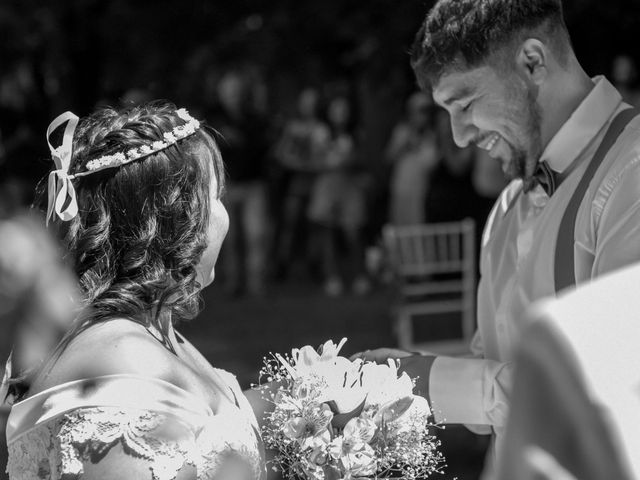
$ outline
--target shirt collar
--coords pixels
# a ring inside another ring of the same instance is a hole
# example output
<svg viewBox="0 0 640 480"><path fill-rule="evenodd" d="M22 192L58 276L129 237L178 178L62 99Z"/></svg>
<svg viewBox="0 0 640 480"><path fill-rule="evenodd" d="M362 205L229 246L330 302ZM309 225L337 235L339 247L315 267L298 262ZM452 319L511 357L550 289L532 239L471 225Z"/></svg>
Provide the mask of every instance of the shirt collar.
<svg viewBox="0 0 640 480"><path fill-rule="evenodd" d="M597 76L592 79L594 87L549 142L539 161L546 161L553 170L560 173L564 172L594 139L619 107L622 101L622 97L612 84L602 76Z"/></svg>

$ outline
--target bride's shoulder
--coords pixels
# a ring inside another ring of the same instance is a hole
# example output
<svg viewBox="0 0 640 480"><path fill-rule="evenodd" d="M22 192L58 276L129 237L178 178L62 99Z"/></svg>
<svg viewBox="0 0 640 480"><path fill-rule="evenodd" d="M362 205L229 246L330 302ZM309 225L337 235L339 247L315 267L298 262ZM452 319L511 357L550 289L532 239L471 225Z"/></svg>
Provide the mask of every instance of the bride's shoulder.
<svg viewBox="0 0 640 480"><path fill-rule="evenodd" d="M36 394L49 388L73 381L111 375L123 374L138 375L163 380L181 387L178 359L141 325L126 319L113 319L106 322L92 326L78 334L66 347L63 351L50 362L36 378L30 389L30 395Z"/></svg>

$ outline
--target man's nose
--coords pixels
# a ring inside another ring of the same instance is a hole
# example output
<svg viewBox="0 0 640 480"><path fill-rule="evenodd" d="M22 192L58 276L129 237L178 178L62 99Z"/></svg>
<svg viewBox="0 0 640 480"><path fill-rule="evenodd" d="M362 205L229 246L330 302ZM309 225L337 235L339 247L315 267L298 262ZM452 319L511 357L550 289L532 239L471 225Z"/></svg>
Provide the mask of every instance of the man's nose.
<svg viewBox="0 0 640 480"><path fill-rule="evenodd" d="M455 142L458 147L463 148L467 147L476 136L477 132L477 128L463 116L456 116L452 115L451 118L452 135Z"/></svg>

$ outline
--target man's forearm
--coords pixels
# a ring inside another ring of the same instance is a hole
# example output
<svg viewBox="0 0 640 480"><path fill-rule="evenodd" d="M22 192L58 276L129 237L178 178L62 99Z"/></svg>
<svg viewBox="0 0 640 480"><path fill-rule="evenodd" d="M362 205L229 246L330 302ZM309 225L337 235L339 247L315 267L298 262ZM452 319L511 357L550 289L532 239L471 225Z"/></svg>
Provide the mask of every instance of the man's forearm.
<svg viewBox="0 0 640 480"><path fill-rule="evenodd" d="M415 355L400 359L400 369L416 380L416 393L427 398L432 408L436 421L443 423L454 423L499 426L504 426L508 412L509 395L512 383L513 366L509 363L503 363L491 360Z"/></svg>

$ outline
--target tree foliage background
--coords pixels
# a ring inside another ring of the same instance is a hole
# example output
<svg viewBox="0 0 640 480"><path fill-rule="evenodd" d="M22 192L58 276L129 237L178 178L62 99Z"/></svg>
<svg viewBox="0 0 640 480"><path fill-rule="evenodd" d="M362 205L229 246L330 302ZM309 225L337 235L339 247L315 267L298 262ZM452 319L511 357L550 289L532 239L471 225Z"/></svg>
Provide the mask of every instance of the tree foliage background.
<svg viewBox="0 0 640 480"><path fill-rule="evenodd" d="M418 0L234 0L225 2L217 0L4 0L0 6L0 79L20 69L29 71L29 108L24 109L27 123L40 133L54 114L70 109L81 115L87 113L99 102L114 103L130 88L144 89L154 97L166 98L187 106L197 105L209 92L203 82L207 71L241 67L249 69L268 94L268 108L274 119L291 112L298 90L307 84L329 89L333 85L348 85L357 99L360 123L366 139L365 154L377 162L390 129L402 111L404 98L415 86L408 62L408 53L414 34L433 2ZM608 73L613 55L627 52L638 62L640 54L636 32L640 31L640 0L564 0L565 16L579 58L589 74Z"/></svg>

